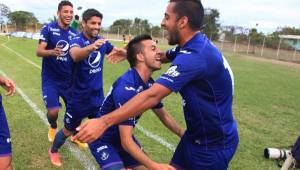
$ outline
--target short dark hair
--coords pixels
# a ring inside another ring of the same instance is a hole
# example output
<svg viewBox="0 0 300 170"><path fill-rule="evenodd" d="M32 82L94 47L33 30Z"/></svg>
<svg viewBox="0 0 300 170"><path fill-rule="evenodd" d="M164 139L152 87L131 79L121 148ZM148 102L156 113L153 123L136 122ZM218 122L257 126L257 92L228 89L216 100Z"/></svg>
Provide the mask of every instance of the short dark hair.
<svg viewBox="0 0 300 170"><path fill-rule="evenodd" d="M87 10L83 12L82 16L82 20L85 22L86 22L91 18L95 16L96 16L101 18L102 21L103 17L102 12L101 14L98 10L94 9L87 9Z"/></svg>
<svg viewBox="0 0 300 170"><path fill-rule="evenodd" d="M170 2L175 2L174 11L177 15L177 19L179 19L184 16L186 16L187 17L189 21L189 25L192 30L200 30L202 26L204 15L204 9L200 0L170 0Z"/></svg>
<svg viewBox="0 0 300 170"><path fill-rule="evenodd" d="M62 0L58 5L58 11L60 11L63 6L69 6L73 7L73 5L70 1L64 0Z"/></svg>
<svg viewBox="0 0 300 170"><path fill-rule="evenodd" d="M142 34L135 37L128 43L127 48L127 59L130 65L130 67L134 67L136 64L136 55L144 50L144 47L141 42L145 40L152 40L152 37L150 35L144 34Z"/></svg>

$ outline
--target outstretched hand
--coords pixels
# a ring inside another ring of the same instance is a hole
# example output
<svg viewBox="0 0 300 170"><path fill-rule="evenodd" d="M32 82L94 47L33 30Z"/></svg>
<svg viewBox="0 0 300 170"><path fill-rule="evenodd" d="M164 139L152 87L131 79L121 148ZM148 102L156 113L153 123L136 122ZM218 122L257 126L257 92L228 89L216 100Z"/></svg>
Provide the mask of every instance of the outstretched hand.
<svg viewBox="0 0 300 170"><path fill-rule="evenodd" d="M108 62L112 64L115 64L126 59L127 57L127 51L123 48L114 48L112 52L108 55Z"/></svg>
<svg viewBox="0 0 300 170"><path fill-rule="evenodd" d="M102 118L99 118L95 119L91 119L85 122L75 129L79 132L74 136L74 140L78 139L80 141L86 143L90 143L99 138L105 131L108 127L107 123Z"/></svg>
<svg viewBox="0 0 300 170"><path fill-rule="evenodd" d="M2 77L0 77L0 85L8 92L4 95L9 96L11 96L15 94L16 92L16 87L13 81L9 79Z"/></svg>
<svg viewBox="0 0 300 170"><path fill-rule="evenodd" d="M96 40L92 45L91 43L92 49L92 51L94 51L98 49L104 44L105 44L107 40L105 39L100 39Z"/></svg>

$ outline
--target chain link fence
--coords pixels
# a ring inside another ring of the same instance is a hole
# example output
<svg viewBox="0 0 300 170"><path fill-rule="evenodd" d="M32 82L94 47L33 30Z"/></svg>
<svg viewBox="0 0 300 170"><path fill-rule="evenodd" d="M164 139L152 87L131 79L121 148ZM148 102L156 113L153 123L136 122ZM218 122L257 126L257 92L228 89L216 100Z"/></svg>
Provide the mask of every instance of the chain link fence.
<svg viewBox="0 0 300 170"><path fill-rule="evenodd" d="M278 36L251 36L244 34L229 34L223 33L219 34L215 33L208 33L207 37L212 40L215 45L223 52L228 52L249 55L253 56L273 59L286 61L300 63L300 36L294 36L297 38L286 38ZM134 31L129 29L125 32L121 29L117 31L111 31L108 29L103 28L101 31L101 35L108 39L120 41L125 41L127 42L137 34L147 34L152 35L153 39L159 43L166 45L168 42L166 38L166 31L162 30L156 31L154 35L151 29L146 31L142 29L137 29L140 31ZM8 25L1 25L0 30L1 33L9 33L19 31L21 30L27 32L39 32L43 25L41 24L29 24L21 28L14 24Z"/></svg>

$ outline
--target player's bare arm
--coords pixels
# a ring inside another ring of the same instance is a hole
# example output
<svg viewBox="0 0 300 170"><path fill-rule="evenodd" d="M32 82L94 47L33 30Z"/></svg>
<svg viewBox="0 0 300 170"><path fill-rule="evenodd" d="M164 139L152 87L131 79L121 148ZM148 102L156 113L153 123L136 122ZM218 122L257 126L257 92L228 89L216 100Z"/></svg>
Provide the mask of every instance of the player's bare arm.
<svg viewBox="0 0 300 170"><path fill-rule="evenodd" d="M115 47L107 57L108 57L108 62L112 64L115 64L122 61L126 59L127 55L127 53L126 49L122 48L117 48Z"/></svg>
<svg viewBox="0 0 300 170"><path fill-rule="evenodd" d="M133 140L132 137L133 132L133 128L132 126L124 125L119 125L119 129L121 142L123 148L138 161L147 168L153 170L175 170L172 166L165 164L160 164L150 159L141 149Z"/></svg>
<svg viewBox="0 0 300 170"><path fill-rule="evenodd" d="M75 138L80 140L80 141L89 143L95 140L103 134L107 128L111 126L126 120L132 117L134 117L152 107L161 101L161 99L170 94L171 90L159 84L155 83L151 88L140 93L134 97L125 104L121 108L114 111L97 119L92 119L84 123L76 129L79 131L75 137Z"/></svg>
<svg viewBox="0 0 300 170"><path fill-rule="evenodd" d="M167 111L165 108L162 108L158 109L153 109L153 111L164 125L175 134L179 137L182 137L184 133L184 129L180 127L176 121L174 119Z"/></svg>
<svg viewBox="0 0 300 170"><path fill-rule="evenodd" d="M102 46L102 45L106 43L106 40L104 39L99 39L98 41L97 39L94 43L87 46L83 48L81 48L77 46L71 48L70 50L70 54L74 62L78 62L88 57L90 53L96 50Z"/></svg>
<svg viewBox="0 0 300 170"><path fill-rule="evenodd" d="M47 47L47 43L45 42L40 42L38 45L37 52L36 50L36 55L39 57L53 57L53 56L57 57L62 55L62 51L61 48L55 47L57 48L47 50L46 47Z"/></svg>

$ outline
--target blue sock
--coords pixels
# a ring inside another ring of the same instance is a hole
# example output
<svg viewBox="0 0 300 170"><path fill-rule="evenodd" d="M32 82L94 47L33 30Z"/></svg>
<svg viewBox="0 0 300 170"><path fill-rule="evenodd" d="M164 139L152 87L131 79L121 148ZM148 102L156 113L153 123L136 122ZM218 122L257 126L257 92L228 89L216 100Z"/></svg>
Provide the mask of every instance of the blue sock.
<svg viewBox="0 0 300 170"><path fill-rule="evenodd" d="M58 116L59 115L53 116L51 116L47 113L46 117L47 115L47 119L52 129L53 128L57 128L57 123L56 123Z"/></svg>
<svg viewBox="0 0 300 170"><path fill-rule="evenodd" d="M53 153L59 152L58 151L58 150L65 142L68 137L64 135L62 128L61 130L57 132L52 146L51 151Z"/></svg>

